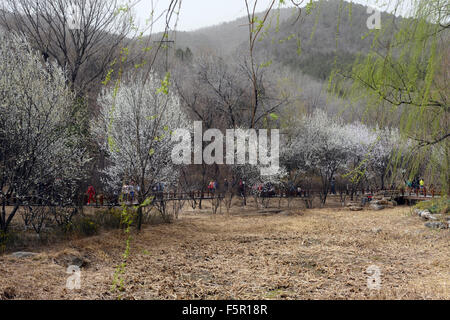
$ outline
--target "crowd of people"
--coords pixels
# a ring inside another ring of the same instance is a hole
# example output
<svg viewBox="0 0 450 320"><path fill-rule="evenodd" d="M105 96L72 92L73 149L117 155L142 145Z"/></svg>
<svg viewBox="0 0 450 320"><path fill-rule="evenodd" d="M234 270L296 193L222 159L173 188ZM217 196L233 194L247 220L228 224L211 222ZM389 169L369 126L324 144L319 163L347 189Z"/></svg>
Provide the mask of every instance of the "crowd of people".
<svg viewBox="0 0 450 320"><path fill-rule="evenodd" d="M137 204L137 198L136 196L139 191L140 191L140 187L133 182L132 182L128 184L124 184L122 188L122 201L123 201L129 204Z"/></svg>
<svg viewBox="0 0 450 320"><path fill-rule="evenodd" d="M428 187L426 186L424 178L420 178L416 177L415 179L405 181L406 189L406 193L410 194L413 193L417 195L418 196L422 195L426 197L428 193L429 194L433 197L434 197L436 191L434 185L432 184Z"/></svg>
<svg viewBox="0 0 450 320"><path fill-rule="evenodd" d="M125 183L121 188L120 192L117 191L112 194L108 199L109 204L118 205L122 202L129 204L137 204L137 195L140 190L140 186L132 182L130 183ZM98 205L103 206L105 199L103 193L97 194L94 186L90 185L87 189L85 196L85 203L89 206L93 205L97 206Z"/></svg>
<svg viewBox="0 0 450 320"><path fill-rule="evenodd" d="M237 194L244 198L247 196L248 191L265 197L275 196L279 192L273 184L269 183L258 183L252 186L248 189L244 179L234 180L230 183L228 179L224 179L221 186L217 180L211 180L206 188L207 192L212 194L229 192L236 187ZM123 184L121 191L115 193L113 198L109 202L117 205L121 203L134 204L138 203L137 195L140 190L140 186L133 182ZM405 181L405 189L400 188L407 193L427 196L427 194L434 196L435 189L432 184L427 189L424 178L417 178ZM90 185L85 194L85 203L88 205L103 205L104 199L103 194L97 195L94 187ZM290 183L284 193L290 196L297 197L305 196L309 193L300 186ZM157 195L163 194L166 188L165 183L157 182L152 188L152 192ZM336 194L336 179L332 179L330 186L330 194ZM369 189L361 192L365 195L367 192L372 193ZM393 183L390 190L395 190L396 187Z"/></svg>
<svg viewBox="0 0 450 320"><path fill-rule="evenodd" d="M210 180L210 181L207 187L208 192L213 194L217 192L229 192L237 183L238 185L239 196L244 196L246 192L246 184L244 180L240 179L238 183L235 182L235 181L230 184L228 180L229 179L224 179L223 185L222 189L217 180Z"/></svg>

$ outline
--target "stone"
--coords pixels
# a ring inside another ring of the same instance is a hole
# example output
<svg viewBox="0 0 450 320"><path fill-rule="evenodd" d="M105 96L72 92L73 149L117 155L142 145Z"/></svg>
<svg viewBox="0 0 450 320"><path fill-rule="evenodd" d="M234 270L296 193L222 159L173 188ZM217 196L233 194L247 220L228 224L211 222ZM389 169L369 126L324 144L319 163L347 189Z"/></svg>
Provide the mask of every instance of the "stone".
<svg viewBox="0 0 450 320"><path fill-rule="evenodd" d="M16 252L11 255L11 256L17 258L21 259L22 258L27 258L32 257L37 255L36 253L28 252Z"/></svg>
<svg viewBox="0 0 450 320"><path fill-rule="evenodd" d="M56 264L60 265L64 267L75 266L82 268L80 267L86 267L90 264L90 260L86 257L79 253L80 252L64 252L56 256L54 260Z"/></svg>
<svg viewBox="0 0 450 320"><path fill-rule="evenodd" d="M80 258L76 257L75 258L74 257L70 263L71 266L76 266L81 267L85 265L86 263L86 261Z"/></svg>
<svg viewBox="0 0 450 320"><path fill-rule="evenodd" d="M421 211L420 217L425 220L438 220L438 218L434 216L428 211L427 210L422 212Z"/></svg>
<svg viewBox="0 0 450 320"><path fill-rule="evenodd" d="M382 232L382 229L380 228L374 228L371 230L373 233L377 233L377 234Z"/></svg>
<svg viewBox="0 0 450 320"><path fill-rule="evenodd" d="M421 210L415 209L414 212L416 214L420 217L423 215L421 214L428 212L427 210Z"/></svg>
<svg viewBox="0 0 450 320"><path fill-rule="evenodd" d="M13 287L8 287L3 291L2 298L6 300L11 300L15 298L16 298L17 294L16 289Z"/></svg>
<svg viewBox="0 0 450 320"><path fill-rule="evenodd" d="M397 205L398 204L394 201L388 201L387 207L388 206L390 208L395 208Z"/></svg>
<svg viewBox="0 0 450 320"><path fill-rule="evenodd" d="M376 204L375 203L370 205L370 209L376 211L384 210L386 207L382 205Z"/></svg>
<svg viewBox="0 0 450 320"><path fill-rule="evenodd" d="M447 229L449 228L449 224L448 223L436 222L429 222L424 225L427 227L433 229Z"/></svg>
<svg viewBox="0 0 450 320"><path fill-rule="evenodd" d="M361 211L364 209L361 207L353 206L349 208L351 211Z"/></svg>

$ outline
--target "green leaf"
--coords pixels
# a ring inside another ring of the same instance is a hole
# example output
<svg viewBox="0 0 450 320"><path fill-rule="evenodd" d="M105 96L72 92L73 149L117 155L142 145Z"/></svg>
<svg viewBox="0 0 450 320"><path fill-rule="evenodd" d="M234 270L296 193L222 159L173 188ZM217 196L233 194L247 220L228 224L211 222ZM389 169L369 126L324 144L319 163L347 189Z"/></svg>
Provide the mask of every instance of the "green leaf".
<svg viewBox="0 0 450 320"><path fill-rule="evenodd" d="M269 115L273 121L274 119L275 121L279 119L279 116L277 115L278 114L272 113Z"/></svg>
<svg viewBox="0 0 450 320"><path fill-rule="evenodd" d="M160 93L162 93L166 95L169 93L170 81L170 72L167 72L164 79L161 83L161 87L157 90L158 95Z"/></svg>

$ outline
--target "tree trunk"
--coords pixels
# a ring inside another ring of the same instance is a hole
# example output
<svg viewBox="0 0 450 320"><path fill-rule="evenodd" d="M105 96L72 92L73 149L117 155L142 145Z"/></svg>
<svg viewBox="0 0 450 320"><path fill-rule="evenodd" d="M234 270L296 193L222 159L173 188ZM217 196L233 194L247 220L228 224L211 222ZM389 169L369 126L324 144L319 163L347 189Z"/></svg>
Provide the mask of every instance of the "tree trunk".
<svg viewBox="0 0 450 320"><path fill-rule="evenodd" d="M141 231L142 225L143 214L143 210L141 206L140 205L137 212L138 216L138 220L137 227L138 231Z"/></svg>
<svg viewBox="0 0 450 320"><path fill-rule="evenodd" d="M19 204L17 202L12 212L9 215L7 219L6 216L6 208L5 203L3 203L2 210L2 212L0 222L0 226L2 233L6 234L10 224L16 213L19 208Z"/></svg>

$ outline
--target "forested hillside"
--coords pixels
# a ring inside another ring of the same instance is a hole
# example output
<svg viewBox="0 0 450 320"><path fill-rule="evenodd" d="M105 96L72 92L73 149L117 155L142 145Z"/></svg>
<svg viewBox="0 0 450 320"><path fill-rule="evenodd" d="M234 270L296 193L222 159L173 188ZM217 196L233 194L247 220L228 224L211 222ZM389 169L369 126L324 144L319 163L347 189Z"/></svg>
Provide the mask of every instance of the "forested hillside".
<svg viewBox="0 0 450 320"><path fill-rule="evenodd" d="M366 25L369 15L365 6L348 2L343 2L330 0L316 2L310 13L306 15L304 10L299 18L298 9L290 8L281 9L272 13L265 35L256 49L260 56L268 61L278 62L296 71L300 71L319 80L325 80L333 69L336 57L338 65L353 63L357 54L367 52L371 45L373 40ZM191 32L177 32L176 37L177 47L183 49L190 48L194 53L207 52L212 52L223 57L231 56L237 51L247 50L248 44L248 21L246 16L233 21ZM382 13L382 20L391 19L391 15Z"/></svg>

